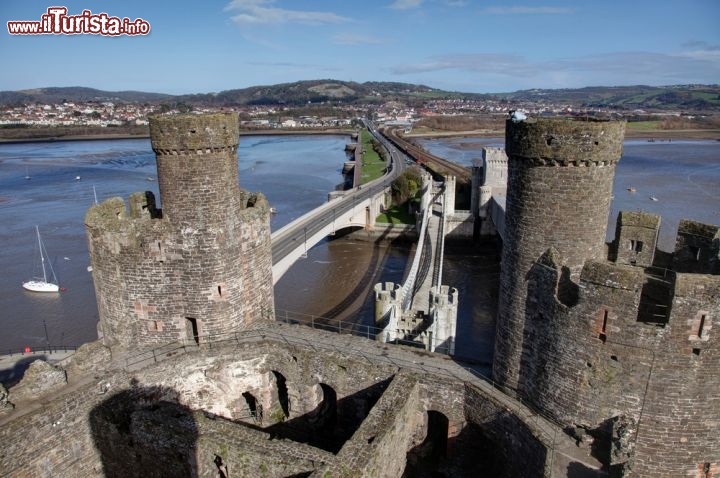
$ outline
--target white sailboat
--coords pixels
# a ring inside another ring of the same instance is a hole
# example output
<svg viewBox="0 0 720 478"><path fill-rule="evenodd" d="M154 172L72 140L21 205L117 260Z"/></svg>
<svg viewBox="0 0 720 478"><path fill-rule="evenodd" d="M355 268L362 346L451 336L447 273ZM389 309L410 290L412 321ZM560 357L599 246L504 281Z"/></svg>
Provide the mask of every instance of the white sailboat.
<svg viewBox="0 0 720 478"><path fill-rule="evenodd" d="M57 279L50 263L48 262L53 282L48 282L48 279L45 264L45 258L47 255L39 233L39 229L36 225L36 230L43 274L42 281L39 277L23 283L23 288L30 291L39 292L58 292L59 288Z"/></svg>

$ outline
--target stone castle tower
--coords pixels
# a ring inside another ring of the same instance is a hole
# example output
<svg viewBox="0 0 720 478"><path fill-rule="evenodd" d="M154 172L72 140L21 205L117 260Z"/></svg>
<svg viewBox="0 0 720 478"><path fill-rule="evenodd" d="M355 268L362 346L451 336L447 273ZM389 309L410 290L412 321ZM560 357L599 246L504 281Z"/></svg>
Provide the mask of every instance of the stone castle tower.
<svg viewBox="0 0 720 478"><path fill-rule="evenodd" d="M153 116L150 120L151 143L157 159L161 209L156 208L154 196L149 192L132 194L127 212L123 199L113 198L91 208L85 217L99 312L99 334L106 345L116 348L151 346L181 340L200 343L204 336L235 332L253 320L273 319L272 266L268 202L261 194L251 194L238 187L237 147L239 139L238 120L235 114Z"/></svg>
<svg viewBox="0 0 720 478"><path fill-rule="evenodd" d="M493 375L495 380L508 387L522 390L521 368L529 363L523 359L527 353L525 339L533 322L535 312L527 296L527 274L534 262L551 246L556 248L563 257L563 281L568 290L561 291L561 295L573 295L570 279L578 276L585 260L604 256L604 246L616 163L622 154L625 122L571 121L552 119L539 119L519 122L508 121L506 129L506 151L508 158L506 213L506 235L503 247L501 285Z"/></svg>
<svg viewBox="0 0 720 478"><path fill-rule="evenodd" d="M508 183L496 344L493 371L496 380L578 437L579 441L593 440L594 453L606 463L612 476L666 477L685 476L704 478L720 476L720 402L712 391L720 385L720 270L720 228L687 220L681 221L673 254L656 250L661 217L641 212L622 212L618 218L614 242L604 243L615 167L622 150L624 123L556 120L531 120L507 124Z"/></svg>

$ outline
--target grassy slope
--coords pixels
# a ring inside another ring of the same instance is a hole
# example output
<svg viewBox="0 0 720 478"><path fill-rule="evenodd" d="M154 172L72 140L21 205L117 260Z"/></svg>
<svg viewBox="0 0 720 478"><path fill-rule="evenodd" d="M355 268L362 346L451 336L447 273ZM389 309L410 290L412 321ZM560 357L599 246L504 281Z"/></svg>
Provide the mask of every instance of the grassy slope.
<svg viewBox="0 0 720 478"><path fill-rule="evenodd" d="M361 131L361 139L363 152L362 159L362 172L361 185L372 181L380 177L384 174L386 167L386 163L375 150L372 145L372 137L366 128Z"/></svg>

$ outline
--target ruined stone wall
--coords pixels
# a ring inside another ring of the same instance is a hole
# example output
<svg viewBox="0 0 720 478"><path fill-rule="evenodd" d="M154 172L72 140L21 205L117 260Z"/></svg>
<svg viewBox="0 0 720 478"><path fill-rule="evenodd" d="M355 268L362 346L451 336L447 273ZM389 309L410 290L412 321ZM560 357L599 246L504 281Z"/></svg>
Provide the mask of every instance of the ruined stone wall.
<svg viewBox="0 0 720 478"><path fill-rule="evenodd" d="M242 208L238 213L241 222L240 237L240 252L243 283L241 303L244 305L243 320L245 326L261 321L274 320L274 287L272 273L272 257L270 219L270 205L262 194L251 194L242 190Z"/></svg>
<svg viewBox="0 0 720 478"><path fill-rule="evenodd" d="M534 405L568 428L577 427L584 429L598 440L598 457L606 463L624 468L630 476L692 476L691 471L717 463L720 452L716 430L720 419L720 403L708 389L718 386L720 340L715 332L720 314L720 277L700 274L669 275L672 298L667 322L641 321L648 277L642 268L589 260L582 271L576 302L564 305L559 294L562 261L548 252L530 272L528 318L525 325L524 337L528 345L521 367L521 386Z"/></svg>
<svg viewBox="0 0 720 478"><path fill-rule="evenodd" d="M493 475L508 478L520 477L537 478L547 476L545 472L546 466L550 458L548 448L525 423L519 420L503 406L493 401L487 399L481 391L475 387L468 385L465 392L465 413L468 422L474 423L482 430L483 434L498 447L492 452L501 456L504 466Z"/></svg>
<svg viewBox="0 0 720 478"><path fill-rule="evenodd" d="M304 444L287 440L273 439L271 435L263 431L241 426L229 421L209 416L202 412L193 412L198 431L197 447L197 475L191 475L200 478L218 478L220 470L225 472L226 476L251 477L273 477L306 476L326 464L336 462L336 457L332 453Z"/></svg>
<svg viewBox="0 0 720 478"><path fill-rule="evenodd" d="M520 363L525 348L523 335L527 294L526 275L532 265L548 247L553 246L559 251L564 261L564 274L571 278L577 278L585 259L602 258L615 166L621 155L625 122L580 121L539 119L519 122L508 121L506 125L506 151L509 158L505 224L505 238L503 246L501 284L493 372L495 380L512 388L518 387Z"/></svg>
<svg viewBox="0 0 720 478"><path fill-rule="evenodd" d="M85 219L100 321L100 333L105 344L112 347L130 348L145 341L149 343L163 343L179 339L184 331L180 328L185 325L173 318L182 317L182 289L176 281L171 280L173 271L181 257L181 242L166 222L146 214L127 213L125 202L120 198L114 198L90 208Z"/></svg>
<svg viewBox="0 0 720 478"><path fill-rule="evenodd" d="M239 188L237 158L238 131L237 116L229 114L157 116L151 119L151 143L156 153L162 210L156 210L153 197L147 193L137 193L130 198L128 213L122 199L116 198L92 207L85 217L100 319L99 329L106 345L125 349L145 345L155 345L181 340L192 342L203 336L233 332L253 321L271 319L274 315L272 287L269 206L263 195L246 193Z"/></svg>
<svg viewBox="0 0 720 478"><path fill-rule="evenodd" d="M79 478L91 476L104 476L101 456L96 446L89 420L89 412L110 396L102 393L107 387L116 390L120 387L128 387L130 380L127 375L117 374L111 378L93 381L81 389L69 394L44 399L41 406L25 412L20 418L0 423L0 475L16 477L44 477L61 476L71 478Z"/></svg>
<svg viewBox="0 0 720 478"><path fill-rule="evenodd" d="M720 386L720 276L699 274L676 274L670 318L654 357L651 380L638 426L637 441L630 476L644 476L663 477L686 476L700 477L720 475L720 398L716 392Z"/></svg>
<svg viewBox="0 0 720 478"><path fill-rule="evenodd" d="M686 272L706 274L720 274L720 227L701 223L694 221L683 219L679 223L675 249L673 256L673 269L679 272Z"/></svg>
<svg viewBox="0 0 720 478"><path fill-rule="evenodd" d="M526 324L526 336L533 346L521 373L527 395L537 407L568 427L576 426L591 430L604 427L606 420L616 416L629 417L637 421L644 400L653 355L659 339L657 326L636 321L644 278L642 269L603 262L588 261L582 271L576 304L564 305L559 298L557 286L561 273L560 264L549 264L534 271L530 281L534 283L531 294L539 299L533 302L532 317Z"/></svg>
<svg viewBox="0 0 720 478"><path fill-rule="evenodd" d="M406 455L412 444L412 439L421 419L419 408L419 397L417 379L404 375L399 375L394 377L384 394L375 405L359 429L345 445L338 455L336 464L325 467L334 476L345 476L381 477L402 476L405 469ZM323 476L321 471L317 476Z"/></svg>
<svg viewBox="0 0 720 478"><path fill-rule="evenodd" d="M618 215L614 242L612 246L613 255L612 260L624 264L630 264L645 267L652 266L657 245L660 223L660 216L642 212L635 212L621 211Z"/></svg>

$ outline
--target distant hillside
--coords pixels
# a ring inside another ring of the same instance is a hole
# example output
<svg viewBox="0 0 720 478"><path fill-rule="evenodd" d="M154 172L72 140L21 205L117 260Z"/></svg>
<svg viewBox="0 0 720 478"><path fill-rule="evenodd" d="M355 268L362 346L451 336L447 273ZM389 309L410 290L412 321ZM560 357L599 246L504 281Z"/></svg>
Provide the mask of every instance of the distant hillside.
<svg viewBox="0 0 720 478"><path fill-rule="evenodd" d="M515 101L562 103L588 107L600 107L626 110L643 109L679 109L692 111L711 110L720 110L720 85L682 85L658 87L638 85L636 86L606 87L589 87L577 89L555 89L549 90L541 89L525 90L509 93L493 94L494 97Z"/></svg>
<svg viewBox="0 0 720 478"><path fill-rule="evenodd" d="M0 91L0 105L16 105L33 103L37 102L41 103L58 104L64 101L73 102L101 101L144 102L153 103L171 99L173 95L132 91L126 91L112 92L83 87L49 87L43 88L14 91Z"/></svg>
<svg viewBox="0 0 720 478"><path fill-rule="evenodd" d="M645 86L599 87L589 87L577 89L541 89L525 90L508 93L478 94L445 91L422 85L392 82L369 82L361 83L324 79L235 89L218 92L176 96L164 94L133 91L112 92L80 87L52 87L29 90L0 92L0 105L15 105L33 103L51 103L91 101L105 101L220 106L281 105L296 106L323 103L337 104L370 103L380 103L393 100L419 107L429 99L488 99L538 103L568 104L580 107L600 107L631 111L637 109L699 111L720 111L720 85L683 85L659 87Z"/></svg>
<svg viewBox="0 0 720 478"><path fill-rule="evenodd" d="M189 95L175 98L179 101L196 104L198 103L214 105L271 105L275 104L302 105L309 103L331 102L340 103L375 102L393 100L407 100L417 98L452 96L454 94L422 85L387 82L371 82L361 83L332 80L327 79L306 81L228 90L217 93Z"/></svg>

